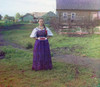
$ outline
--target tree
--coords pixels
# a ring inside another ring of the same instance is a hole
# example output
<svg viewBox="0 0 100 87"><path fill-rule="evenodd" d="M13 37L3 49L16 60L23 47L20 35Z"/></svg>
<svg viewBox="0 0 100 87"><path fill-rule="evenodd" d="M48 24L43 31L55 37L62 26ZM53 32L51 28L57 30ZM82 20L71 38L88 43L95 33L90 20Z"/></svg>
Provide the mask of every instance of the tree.
<svg viewBox="0 0 100 87"><path fill-rule="evenodd" d="M4 16L4 20L6 20L10 18L8 17L10 16L6 15Z"/></svg>
<svg viewBox="0 0 100 87"><path fill-rule="evenodd" d="M50 23L50 20L55 17L56 17L56 14L51 11L42 16L44 19L46 23Z"/></svg>
<svg viewBox="0 0 100 87"><path fill-rule="evenodd" d="M58 31L60 27L59 26L59 22L58 17L52 17L50 20L50 26L53 27L56 32L58 32Z"/></svg>
<svg viewBox="0 0 100 87"><path fill-rule="evenodd" d="M2 15L0 13L0 21L2 19Z"/></svg>
<svg viewBox="0 0 100 87"><path fill-rule="evenodd" d="M17 22L21 16L20 13L16 13L15 19L16 19Z"/></svg>

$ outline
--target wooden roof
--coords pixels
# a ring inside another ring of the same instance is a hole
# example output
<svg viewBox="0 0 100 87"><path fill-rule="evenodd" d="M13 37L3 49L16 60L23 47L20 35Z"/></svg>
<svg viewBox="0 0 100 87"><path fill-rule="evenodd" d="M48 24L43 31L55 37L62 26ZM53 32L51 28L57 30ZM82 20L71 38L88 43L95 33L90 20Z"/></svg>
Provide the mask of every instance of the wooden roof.
<svg viewBox="0 0 100 87"><path fill-rule="evenodd" d="M63 10L67 9L71 10L69 9L74 10L100 10L100 0L56 0L56 9L58 10L59 9Z"/></svg>

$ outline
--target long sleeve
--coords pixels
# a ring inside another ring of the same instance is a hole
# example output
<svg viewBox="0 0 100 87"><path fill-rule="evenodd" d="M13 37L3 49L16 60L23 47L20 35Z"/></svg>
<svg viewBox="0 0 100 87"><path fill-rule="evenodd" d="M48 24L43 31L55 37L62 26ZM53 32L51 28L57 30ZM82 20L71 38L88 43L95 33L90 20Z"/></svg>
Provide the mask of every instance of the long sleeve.
<svg viewBox="0 0 100 87"><path fill-rule="evenodd" d="M38 36L36 36L37 30L35 27L30 35L31 38L36 37Z"/></svg>
<svg viewBox="0 0 100 87"><path fill-rule="evenodd" d="M49 36L53 36L53 34L49 28L47 26L47 35Z"/></svg>

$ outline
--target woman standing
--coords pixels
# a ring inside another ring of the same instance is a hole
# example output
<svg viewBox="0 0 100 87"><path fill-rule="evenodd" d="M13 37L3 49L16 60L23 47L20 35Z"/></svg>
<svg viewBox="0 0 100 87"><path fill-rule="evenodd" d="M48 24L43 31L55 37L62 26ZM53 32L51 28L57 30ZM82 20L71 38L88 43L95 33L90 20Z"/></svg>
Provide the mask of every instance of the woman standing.
<svg viewBox="0 0 100 87"><path fill-rule="evenodd" d="M33 52L33 59L32 70L37 70L35 71L40 70L46 70L50 69L51 70L53 68L52 63L50 49L48 40L52 35L53 37L53 34L49 28L47 27L45 27L43 18L41 18L38 20L39 26L35 28L34 28L30 36L30 37L35 39L34 47Z"/></svg>

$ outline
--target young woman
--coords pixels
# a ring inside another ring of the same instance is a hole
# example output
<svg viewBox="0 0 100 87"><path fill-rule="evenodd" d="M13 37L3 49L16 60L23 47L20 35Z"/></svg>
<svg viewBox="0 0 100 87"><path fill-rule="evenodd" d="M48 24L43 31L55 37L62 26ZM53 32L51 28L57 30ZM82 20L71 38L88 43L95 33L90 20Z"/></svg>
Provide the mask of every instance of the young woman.
<svg viewBox="0 0 100 87"><path fill-rule="evenodd" d="M34 28L30 36L30 37L35 39L34 47L33 52L33 59L32 70L36 70L34 71L41 70L49 70L47 69L51 70L53 68L51 56L50 50L49 43L48 39L53 36L53 34L49 28L47 27L45 27L43 18L41 18L38 20L39 26L35 28Z"/></svg>

